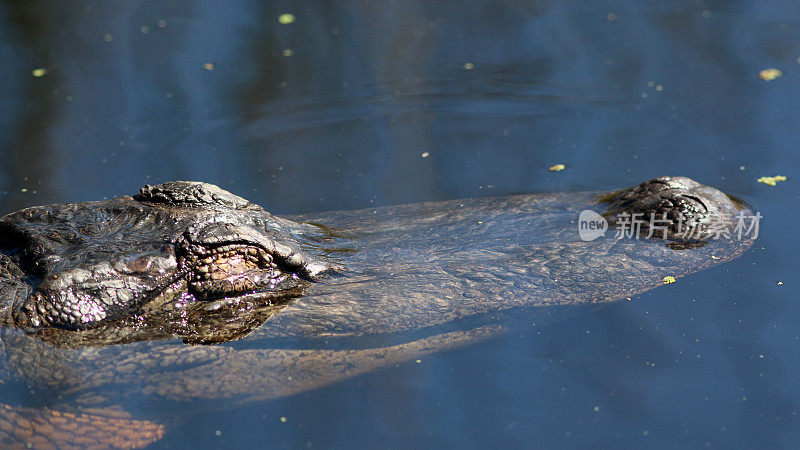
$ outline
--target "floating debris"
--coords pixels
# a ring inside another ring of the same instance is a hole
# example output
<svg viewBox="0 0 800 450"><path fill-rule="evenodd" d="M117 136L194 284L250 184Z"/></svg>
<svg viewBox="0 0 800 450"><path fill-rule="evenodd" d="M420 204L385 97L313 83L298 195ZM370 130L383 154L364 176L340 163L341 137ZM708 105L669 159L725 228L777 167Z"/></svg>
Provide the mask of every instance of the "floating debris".
<svg viewBox="0 0 800 450"><path fill-rule="evenodd" d="M32 75L35 77L41 77L47 74L47 69L43 68L37 68L32 71Z"/></svg>
<svg viewBox="0 0 800 450"><path fill-rule="evenodd" d="M284 13L279 16L278 20L280 24L288 25L289 24L294 23L296 19L294 15L289 13Z"/></svg>
<svg viewBox="0 0 800 450"><path fill-rule="evenodd" d="M557 165L550 166L548 169L549 171L554 172L559 172L565 170L566 166L563 164L555 164Z"/></svg>
<svg viewBox="0 0 800 450"><path fill-rule="evenodd" d="M763 70L759 73L759 77L763 80L767 81L771 81L782 76L783 74L781 70L773 68Z"/></svg>
<svg viewBox="0 0 800 450"><path fill-rule="evenodd" d="M780 175L775 175L777 176L767 177L762 177L758 179L757 178L757 182L765 184L769 186L776 186L777 182L786 181L788 177Z"/></svg>
<svg viewBox="0 0 800 450"><path fill-rule="evenodd" d="M214 70L215 66L214 63L208 62L207 62L202 65L203 70L204 69L210 71Z"/></svg>
<svg viewBox="0 0 800 450"><path fill-rule="evenodd" d="M474 63L469 62L464 64L464 69L469 70L471 70L475 68Z"/></svg>
<svg viewBox="0 0 800 450"><path fill-rule="evenodd" d="M662 279L664 284L670 284L675 282L677 280L673 277L671 276L667 276Z"/></svg>

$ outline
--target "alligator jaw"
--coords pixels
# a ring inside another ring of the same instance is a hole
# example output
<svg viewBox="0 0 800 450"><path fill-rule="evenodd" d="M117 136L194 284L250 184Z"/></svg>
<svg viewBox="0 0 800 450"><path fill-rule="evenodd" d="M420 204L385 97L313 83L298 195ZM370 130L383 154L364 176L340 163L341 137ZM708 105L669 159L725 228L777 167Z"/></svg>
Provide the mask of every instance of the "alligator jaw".
<svg viewBox="0 0 800 450"><path fill-rule="evenodd" d="M13 325L15 307L27 298L30 294L31 288L25 281L25 275L11 259L6 255L0 252L0 325Z"/></svg>
<svg viewBox="0 0 800 450"><path fill-rule="evenodd" d="M116 260L76 266L47 275L40 281L36 289L21 304L14 313L13 323L24 328L53 326L71 329L85 328L107 319L129 314L139 306L183 277L176 264L174 254L171 250L165 254L149 254L137 259L120 258Z"/></svg>

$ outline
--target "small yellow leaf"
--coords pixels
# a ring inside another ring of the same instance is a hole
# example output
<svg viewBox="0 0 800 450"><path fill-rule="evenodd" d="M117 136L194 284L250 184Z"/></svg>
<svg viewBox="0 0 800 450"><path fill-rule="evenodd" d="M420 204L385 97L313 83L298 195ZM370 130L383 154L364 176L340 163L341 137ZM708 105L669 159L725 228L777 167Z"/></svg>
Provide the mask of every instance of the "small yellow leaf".
<svg viewBox="0 0 800 450"><path fill-rule="evenodd" d="M771 68L763 70L759 73L759 77L763 80L767 81L771 81L782 76L784 74L778 69Z"/></svg>
<svg viewBox="0 0 800 450"><path fill-rule="evenodd" d="M563 164L557 164L548 168L549 171L553 172L557 172L565 170L566 166Z"/></svg>
<svg viewBox="0 0 800 450"><path fill-rule="evenodd" d="M285 25L293 23L295 21L295 17L293 14L289 13L284 13L279 16L278 20L280 24L284 24Z"/></svg>
<svg viewBox="0 0 800 450"><path fill-rule="evenodd" d="M666 284L674 283L677 280L673 277L671 276L667 276L662 279L663 283Z"/></svg>
<svg viewBox="0 0 800 450"><path fill-rule="evenodd" d="M776 176L768 177L762 177L758 179L757 178L757 182L765 184L771 186L775 186L778 182L787 180L787 176L777 175Z"/></svg>

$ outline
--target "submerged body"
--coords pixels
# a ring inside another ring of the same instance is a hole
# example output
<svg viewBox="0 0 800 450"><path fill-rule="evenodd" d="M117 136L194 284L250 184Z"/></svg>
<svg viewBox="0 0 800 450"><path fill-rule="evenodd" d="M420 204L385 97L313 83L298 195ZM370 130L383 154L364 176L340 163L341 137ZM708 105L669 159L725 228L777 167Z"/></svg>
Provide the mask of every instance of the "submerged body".
<svg viewBox="0 0 800 450"><path fill-rule="evenodd" d="M106 201L32 208L0 219L2 318L7 325L28 331L5 330L4 341L6 382L36 386L43 400L58 392L60 408L117 405L144 394L165 403L209 398L245 402L290 395L401 361L493 336L512 321L539 322L567 307L622 299L662 284L665 276L678 277L736 257L752 243L748 240L706 239L696 245L670 246L676 229L664 230L662 239L600 239L584 243L578 236L577 219L581 210L594 209L613 218L636 212L662 212L690 216L704 238L713 214L734 214L739 208L722 193L681 178L664 177L605 197L606 205L598 205L599 194L548 194L442 202L279 219L243 199L209 185L178 182L144 189L139 195ZM14 408L0 420L35 421L52 425L52 418L38 409ZM155 341L176 336L188 342L215 343L243 337L233 346L187 346L171 341ZM31 441L37 434L15 435L0 423L0 436L8 440ZM138 421L136 427L152 430L151 441L164 429L152 422ZM97 432L109 434L102 424Z"/></svg>

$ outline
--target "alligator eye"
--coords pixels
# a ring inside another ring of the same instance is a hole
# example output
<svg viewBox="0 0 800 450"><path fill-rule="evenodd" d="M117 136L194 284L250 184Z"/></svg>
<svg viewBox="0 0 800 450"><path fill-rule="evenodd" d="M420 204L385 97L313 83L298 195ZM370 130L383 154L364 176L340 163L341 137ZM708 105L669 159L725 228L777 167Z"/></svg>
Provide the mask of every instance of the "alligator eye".
<svg viewBox="0 0 800 450"><path fill-rule="evenodd" d="M196 297L204 299L210 299L233 296L260 291L278 290L278 286L290 278L287 273L283 272L274 261L273 256L262 248L250 245L234 243L209 248L197 245L192 252L184 257L184 263L190 273L189 288Z"/></svg>

